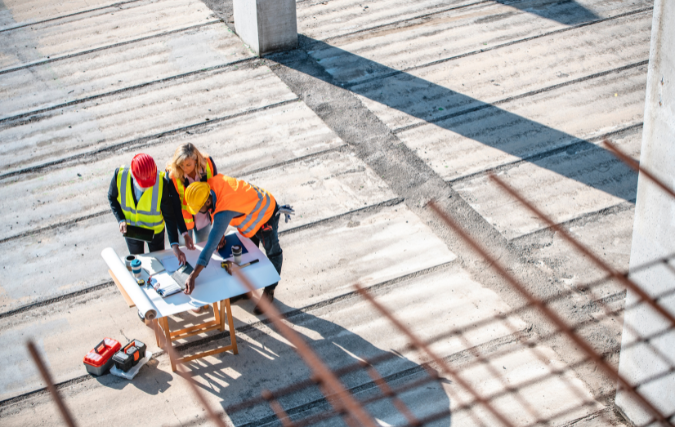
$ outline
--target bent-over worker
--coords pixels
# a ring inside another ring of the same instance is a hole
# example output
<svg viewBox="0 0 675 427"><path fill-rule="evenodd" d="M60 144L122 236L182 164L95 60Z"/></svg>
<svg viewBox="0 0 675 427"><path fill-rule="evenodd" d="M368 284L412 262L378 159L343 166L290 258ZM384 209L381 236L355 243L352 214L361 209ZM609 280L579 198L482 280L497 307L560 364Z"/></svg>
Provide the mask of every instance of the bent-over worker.
<svg viewBox="0 0 675 427"><path fill-rule="evenodd" d="M174 213L174 208L169 189L171 183L167 181L164 172L158 173L154 159L149 155L140 153L132 159L131 167L122 166L116 169L109 188L108 197L111 208L119 224L119 231L124 235L127 230L127 225L131 225L152 230L154 234L152 241L148 242L148 247L151 252L165 249L165 227L168 231L169 241L173 251L181 264L185 263L185 254L179 249L177 227L185 236L187 232L183 223L177 225ZM144 254L144 242L135 239L125 238L130 254Z"/></svg>
<svg viewBox="0 0 675 427"><path fill-rule="evenodd" d="M167 165L166 170L168 178L172 184L171 189L172 197L175 201L174 205L177 223L184 222L190 239L185 238L184 243L189 250L194 248L193 242L202 242L207 240L211 227L211 216L207 213L198 213L193 215L188 209L185 199L185 190L192 182L204 182L218 174L215 163L211 157L201 152L191 143L186 143L179 146L176 150L171 161Z"/></svg>
<svg viewBox="0 0 675 427"><path fill-rule="evenodd" d="M225 235L228 225L236 227L241 235L250 239L258 246L261 241L268 257L280 275L283 259L283 255L278 236L279 208L274 197L265 190L238 179L218 174L205 182L196 182L189 185L186 191L186 202L191 213L210 213L212 220L212 228L205 246L194 270L186 281L186 293L191 293L195 285L195 280L207 265L214 251L225 245ZM272 302L274 298L274 291L278 283L265 287L262 296ZM257 305L254 311L257 315L263 312Z"/></svg>

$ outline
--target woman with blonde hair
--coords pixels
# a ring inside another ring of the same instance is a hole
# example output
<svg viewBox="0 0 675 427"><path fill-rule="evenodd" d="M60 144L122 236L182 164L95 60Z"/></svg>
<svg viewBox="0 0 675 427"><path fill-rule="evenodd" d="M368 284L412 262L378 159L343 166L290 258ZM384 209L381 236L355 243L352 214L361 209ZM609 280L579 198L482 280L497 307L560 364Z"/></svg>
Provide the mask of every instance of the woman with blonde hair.
<svg viewBox="0 0 675 427"><path fill-rule="evenodd" d="M201 152L190 142L177 147L172 159L166 166L166 172L173 185L171 189L172 195L175 201L174 208L178 222L182 218L188 231L183 236L182 243L190 249L194 248L193 242L207 241L211 226L211 219L208 213L199 213L192 215L188 209L185 197L185 190L192 182L204 182L218 174L215 163L212 158Z"/></svg>

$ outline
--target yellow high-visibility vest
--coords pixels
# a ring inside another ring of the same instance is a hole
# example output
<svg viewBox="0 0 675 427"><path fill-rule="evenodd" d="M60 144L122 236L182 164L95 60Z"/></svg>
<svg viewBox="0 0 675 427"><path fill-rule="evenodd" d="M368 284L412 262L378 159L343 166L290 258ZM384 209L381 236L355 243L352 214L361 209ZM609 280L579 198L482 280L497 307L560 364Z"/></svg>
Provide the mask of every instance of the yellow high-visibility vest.
<svg viewBox="0 0 675 427"><path fill-rule="evenodd" d="M173 182L180 199L181 203L182 215L188 231L194 228L194 219L193 215L189 212L185 197L185 187L182 180L180 180L175 177L171 176ZM206 170L207 180L213 177L213 165L210 158L206 158Z"/></svg>
<svg viewBox="0 0 675 427"><path fill-rule="evenodd" d="M123 166L118 169L117 179L118 197L117 199L120 204L127 223L131 225L153 230L155 234L160 233L165 227L163 216L160 209L163 191L164 179L164 172L158 172L154 186L144 192L137 204L134 203L132 178L129 168Z"/></svg>

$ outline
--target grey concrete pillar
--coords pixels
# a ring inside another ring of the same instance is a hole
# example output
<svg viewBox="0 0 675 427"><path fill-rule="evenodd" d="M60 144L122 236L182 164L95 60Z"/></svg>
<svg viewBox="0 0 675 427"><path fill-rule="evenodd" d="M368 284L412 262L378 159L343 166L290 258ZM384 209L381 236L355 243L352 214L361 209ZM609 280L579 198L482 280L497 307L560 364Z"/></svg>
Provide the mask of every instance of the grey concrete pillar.
<svg viewBox="0 0 675 427"><path fill-rule="evenodd" d="M294 49L298 44L296 9L296 0L233 0L235 30L240 38L258 55L284 50Z"/></svg>
<svg viewBox="0 0 675 427"><path fill-rule="evenodd" d="M643 134L640 162L642 166L656 175L671 188L675 188L675 0L655 0ZM630 325L645 337L669 329L669 323L646 305L625 311L619 369L620 373L634 384L644 384L638 389L665 414L675 413L675 373L668 374L668 365L675 366L675 329L652 340L651 345L659 349L670 361L663 361L649 345L644 344L632 345L636 338L625 326ZM630 262L630 267L634 268L649 261L675 253L675 201L641 175L638 180L638 187ZM675 289L675 275L661 264L638 273L633 276L643 289L653 296ZM644 425L652 417L625 392L618 390L616 398L616 406L634 425ZM675 295L671 295L658 301L675 315ZM627 307L639 300L629 291L626 300Z"/></svg>

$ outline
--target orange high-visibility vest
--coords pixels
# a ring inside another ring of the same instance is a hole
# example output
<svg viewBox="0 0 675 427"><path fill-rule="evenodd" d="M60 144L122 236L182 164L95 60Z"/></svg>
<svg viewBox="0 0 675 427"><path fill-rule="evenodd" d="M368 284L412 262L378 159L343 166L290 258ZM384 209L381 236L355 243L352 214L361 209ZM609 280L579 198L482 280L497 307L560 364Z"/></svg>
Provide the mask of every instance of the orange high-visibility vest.
<svg viewBox="0 0 675 427"><path fill-rule="evenodd" d="M192 214L188 211L187 204L185 198L185 187L183 181L178 179L171 173L171 177L175 187L180 199L181 203L182 214L187 230L192 230L194 227L194 218ZM207 180L213 177L213 172L214 168L210 158L206 158L206 170Z"/></svg>
<svg viewBox="0 0 675 427"><path fill-rule="evenodd" d="M216 194L216 204L212 216L219 212L230 210L244 214L231 220L230 225L236 227L243 236L249 238L253 237L263 224L268 222L274 212L276 202L273 196L265 190L250 184L242 180L218 174L207 181L211 190Z"/></svg>

